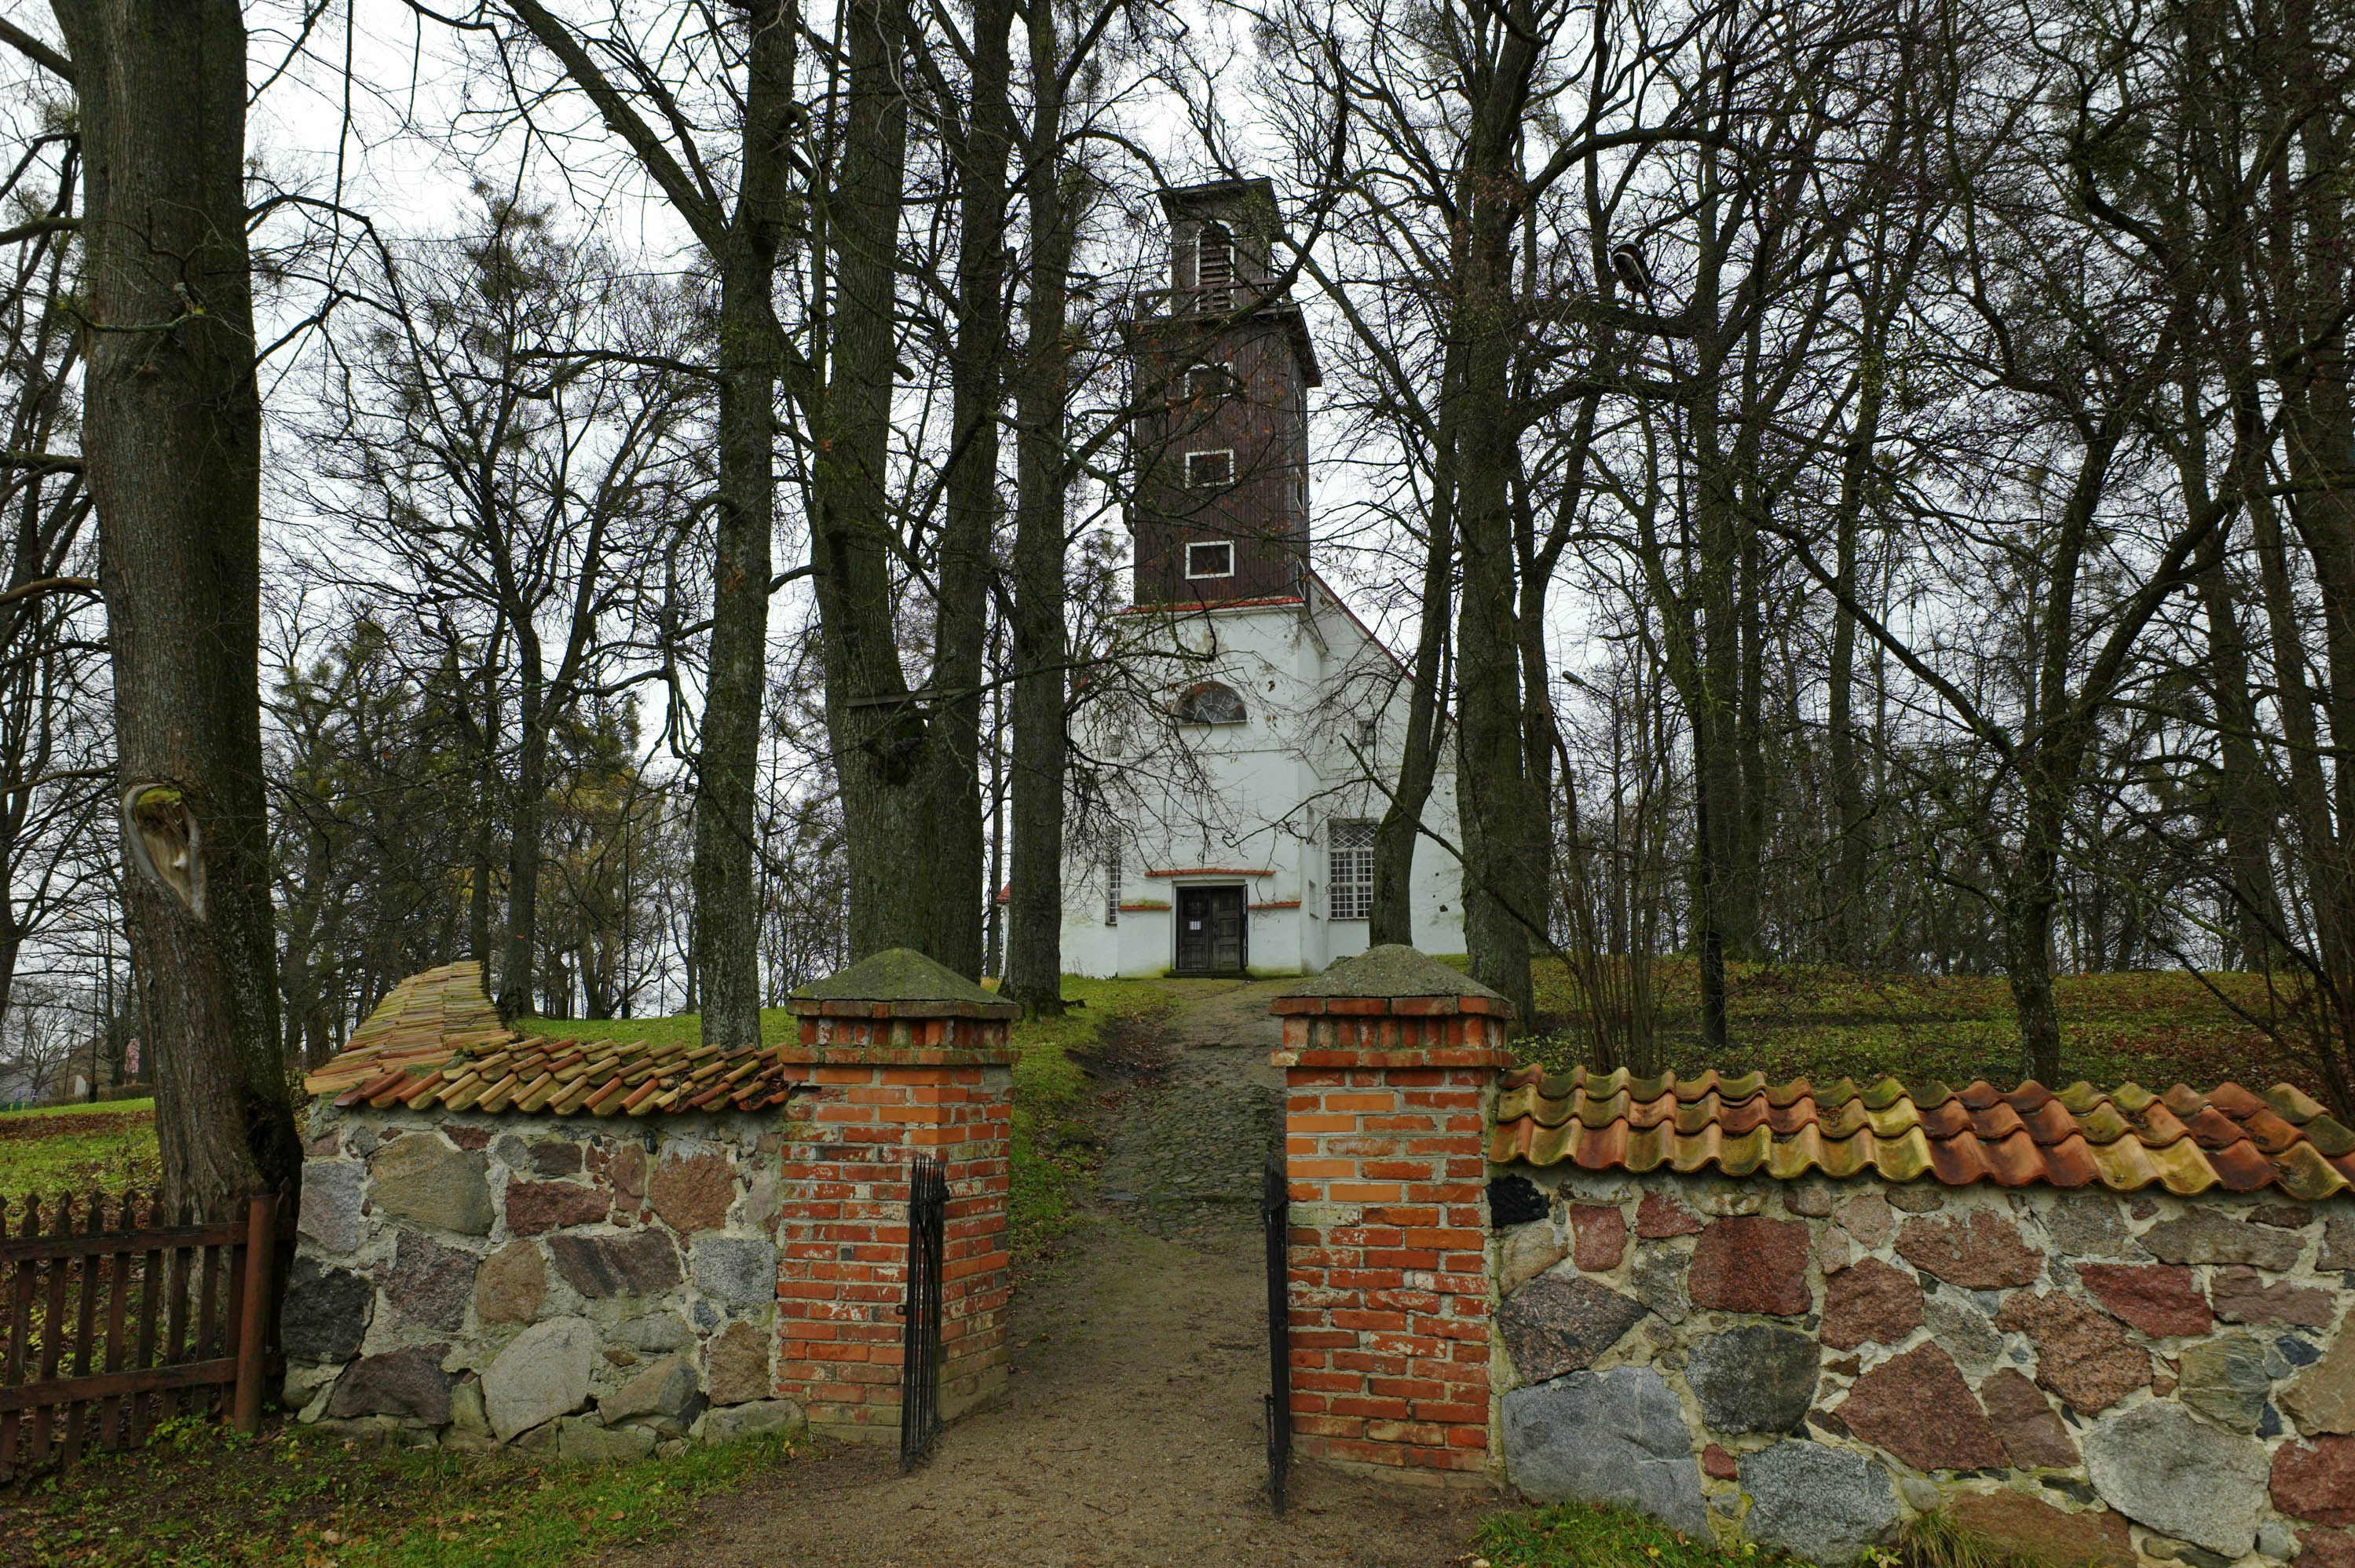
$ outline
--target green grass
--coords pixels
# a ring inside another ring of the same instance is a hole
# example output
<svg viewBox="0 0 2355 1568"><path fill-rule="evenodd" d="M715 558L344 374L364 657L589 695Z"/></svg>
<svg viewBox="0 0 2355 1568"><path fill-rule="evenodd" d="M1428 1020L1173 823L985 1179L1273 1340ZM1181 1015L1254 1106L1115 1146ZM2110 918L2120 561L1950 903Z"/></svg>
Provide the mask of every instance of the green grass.
<svg viewBox="0 0 2355 1568"><path fill-rule="evenodd" d="M1865 1083L1890 1074L1913 1083L1935 1079L1957 1085L1980 1077L2009 1087L2020 1073L2019 1036L2009 986L2001 976L1874 974L1827 967L1729 965L1729 1052L1714 1058L1701 1046L1696 965L1675 957L1660 962L1660 1030L1665 1065L1686 1076L1713 1066L1727 1073L1759 1070L1774 1081L1806 1076L1821 1083L1845 1076ZM2200 977L2178 971L2063 976L2055 981L2055 1001L2063 1037L2063 1078L2110 1087L2130 1079L2157 1089L2182 1081L2205 1088L2227 1079L2265 1086L2285 1079L2314 1091L2307 1073L2207 989ZM1556 1031L1529 1049L1550 1067L1566 1067L1578 1059L1580 1042L1560 1028L1577 1004L1562 965L1545 959L1534 970L1540 1024ZM2261 1015L2265 1006L2262 976L2225 974L2208 976L2239 1005Z"/></svg>
<svg viewBox="0 0 2355 1568"><path fill-rule="evenodd" d="M151 1114L155 1104L152 1097L91 1103L73 1102L30 1107L0 1113L0 1126L16 1118L46 1118L120 1112Z"/></svg>
<svg viewBox="0 0 2355 1568"><path fill-rule="evenodd" d="M307 1431L284 1430L250 1441L218 1424L188 1421L141 1451L90 1458L0 1498L0 1560L48 1568L126 1568L172 1564L189 1568L553 1568L602 1551L655 1540L673 1530L694 1499L791 1460L797 1448L773 1435L690 1449L680 1456L607 1468L565 1466L513 1456L364 1448Z"/></svg>
<svg viewBox="0 0 2355 1568"><path fill-rule="evenodd" d="M700 1014L683 1014L655 1019L559 1019L526 1017L515 1019L515 1027L525 1033L549 1038L700 1044ZM764 1008L760 1015L762 1041L774 1044L797 1037L796 1017L784 1008Z"/></svg>
<svg viewBox="0 0 2355 1568"><path fill-rule="evenodd" d="M89 1105L49 1106L0 1115L0 1195L12 1200L25 1194L87 1193L96 1188L118 1193L127 1187L151 1188L160 1179L160 1163L154 1127L152 1101L124 1101Z"/></svg>
<svg viewBox="0 0 2355 1568"><path fill-rule="evenodd" d="M1753 1543L1721 1547L1706 1531L1691 1537L1637 1513L1582 1502L1493 1516L1483 1523L1476 1539L1476 1551L1491 1568L1755 1568L1765 1562L1803 1568L1796 1560L1760 1551Z"/></svg>
<svg viewBox="0 0 2355 1568"><path fill-rule="evenodd" d="M1078 1115L1089 1093L1082 1059L1099 1043L1103 1029L1114 1020L1154 1018L1172 1005L1168 994L1146 983L1064 976L1064 998L1085 1003L1057 1019L1027 1018L1015 1026L1013 1042L1023 1053L1015 1070L1008 1232L1018 1263L1037 1256L1069 1227L1078 1195L1096 1159L1097 1141L1093 1128Z"/></svg>

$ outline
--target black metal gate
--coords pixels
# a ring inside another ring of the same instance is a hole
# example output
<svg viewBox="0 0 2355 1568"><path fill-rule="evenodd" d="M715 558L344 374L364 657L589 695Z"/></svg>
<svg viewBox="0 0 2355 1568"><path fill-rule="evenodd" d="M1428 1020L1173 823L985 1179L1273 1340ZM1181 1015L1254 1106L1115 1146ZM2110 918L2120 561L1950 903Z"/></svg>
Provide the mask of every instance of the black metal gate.
<svg viewBox="0 0 2355 1568"><path fill-rule="evenodd" d="M942 1274L947 1184L943 1168L937 1159L921 1155L911 1165L908 1221L909 1246L905 1299L901 1310L905 1322L901 1393L900 1469L907 1474L929 1456L940 1433L939 1390L942 1352Z"/></svg>
<svg viewBox="0 0 2355 1568"><path fill-rule="evenodd" d="M1284 1509L1291 1436L1288 1323L1288 1188L1284 1156L1281 1150L1270 1152L1263 1170L1263 1215L1266 1255L1270 1389L1265 1397L1265 1415L1269 1497L1273 1511L1281 1516Z"/></svg>

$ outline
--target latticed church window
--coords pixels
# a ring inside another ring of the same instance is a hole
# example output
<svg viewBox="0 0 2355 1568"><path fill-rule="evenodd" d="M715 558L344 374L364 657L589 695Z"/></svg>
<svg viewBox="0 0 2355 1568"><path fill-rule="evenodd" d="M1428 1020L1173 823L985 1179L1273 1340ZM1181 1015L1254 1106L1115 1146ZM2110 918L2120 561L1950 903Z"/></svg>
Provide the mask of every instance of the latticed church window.
<svg viewBox="0 0 2355 1568"><path fill-rule="evenodd" d="M1357 920L1369 917L1373 883L1373 849L1376 823L1369 819L1336 819L1329 826L1328 876L1331 919Z"/></svg>
<svg viewBox="0 0 2355 1568"><path fill-rule="evenodd" d="M1117 925L1124 881L1121 841L1116 830L1109 838L1105 859L1105 878L1106 892L1103 922L1108 925Z"/></svg>

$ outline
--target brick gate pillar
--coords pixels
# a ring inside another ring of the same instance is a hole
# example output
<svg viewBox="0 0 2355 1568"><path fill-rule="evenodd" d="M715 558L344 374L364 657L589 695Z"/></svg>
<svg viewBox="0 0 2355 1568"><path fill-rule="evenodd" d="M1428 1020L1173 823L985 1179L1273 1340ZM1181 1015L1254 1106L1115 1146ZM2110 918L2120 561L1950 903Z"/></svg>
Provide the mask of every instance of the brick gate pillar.
<svg viewBox="0 0 2355 1568"><path fill-rule="evenodd" d="M1021 1012L925 956L903 948L876 955L797 992L787 1004L800 1019L799 1042L779 1047L783 1061L807 1086L788 1103L779 1241L780 1340L775 1392L803 1403L812 1426L842 1436L894 1436L899 1418L911 1160L926 1153L944 1163L949 1192L943 1247L942 1413L947 1419L989 1396L1007 1378L1006 1309L1010 1291L1007 1241L1013 1022Z"/></svg>
<svg viewBox="0 0 2355 1568"><path fill-rule="evenodd" d="M1293 1428L1298 1451L1312 1457L1443 1480L1488 1468L1491 1434L1489 1293L1485 1264L1484 1127L1499 1072L1512 1063L1505 1044L1514 1010L1501 996L1410 947L1385 944L1334 967L1271 1004L1284 1023L1284 1046L1272 1059L1287 1074L1286 1163L1292 1209L1288 1264Z"/></svg>

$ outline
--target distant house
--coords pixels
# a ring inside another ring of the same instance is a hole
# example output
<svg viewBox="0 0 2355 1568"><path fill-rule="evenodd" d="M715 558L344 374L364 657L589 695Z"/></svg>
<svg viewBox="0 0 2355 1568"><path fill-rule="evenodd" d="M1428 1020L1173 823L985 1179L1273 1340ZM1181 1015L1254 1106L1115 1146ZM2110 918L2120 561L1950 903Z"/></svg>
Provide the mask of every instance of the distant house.
<svg viewBox="0 0 2355 1568"><path fill-rule="evenodd" d="M1120 689L1084 707L1074 737L1103 784L1077 811L1068 837L1062 949L1066 967L1091 976L1315 973L1367 947L1374 827L1387 808L1406 735L1407 672L1316 571L1311 542L1305 393L1320 378L1302 313L1269 269L1276 215L1272 185L1263 178L1164 191L1169 232L1169 289L1142 297L1127 329L1135 395L1146 408L1131 430L1140 484L1134 515L1133 605L1124 613ZM1427 836L1418 838L1412 881L1415 946L1444 954L1464 950L1459 864ZM1446 746L1423 822L1450 845L1458 843L1452 746Z"/></svg>

